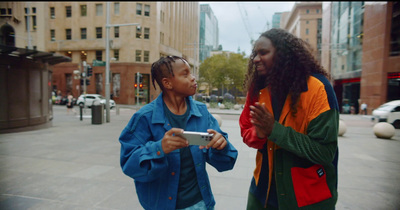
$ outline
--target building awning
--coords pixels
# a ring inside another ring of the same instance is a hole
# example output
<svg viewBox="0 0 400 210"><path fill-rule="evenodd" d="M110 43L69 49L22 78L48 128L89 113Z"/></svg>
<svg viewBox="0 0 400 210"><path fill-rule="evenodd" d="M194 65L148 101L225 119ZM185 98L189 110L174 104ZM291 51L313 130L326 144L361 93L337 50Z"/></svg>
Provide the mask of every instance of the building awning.
<svg viewBox="0 0 400 210"><path fill-rule="evenodd" d="M29 59L35 61L40 61L44 63L49 63L47 64L53 65L64 62L71 62L72 59L70 57L64 56L54 53L44 52L31 49L21 48L10 46L0 44L0 55L5 55L15 57L19 57Z"/></svg>

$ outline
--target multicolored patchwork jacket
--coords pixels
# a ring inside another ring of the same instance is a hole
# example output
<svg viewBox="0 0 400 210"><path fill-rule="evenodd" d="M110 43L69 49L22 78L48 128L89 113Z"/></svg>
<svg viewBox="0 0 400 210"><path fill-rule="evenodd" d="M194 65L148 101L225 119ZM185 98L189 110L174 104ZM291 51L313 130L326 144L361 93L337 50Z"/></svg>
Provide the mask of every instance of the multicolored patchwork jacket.
<svg viewBox="0 0 400 210"><path fill-rule="evenodd" d="M273 114L270 92L267 88L261 90L257 99L252 99L248 97L240 118L239 122L244 143L251 147L258 149L256 157L256 166L250 189L250 193L266 206L271 186L272 176L275 176L276 192L280 209L334 209L337 199L337 176L338 148L337 144L339 117L337 100L331 84L325 77L318 73L309 77L307 84L298 101L297 112L294 117L290 108L291 98L287 97L280 116L279 122L275 121L272 133L265 139L258 138L255 130L250 121L250 106L256 102L265 103L266 108Z"/></svg>

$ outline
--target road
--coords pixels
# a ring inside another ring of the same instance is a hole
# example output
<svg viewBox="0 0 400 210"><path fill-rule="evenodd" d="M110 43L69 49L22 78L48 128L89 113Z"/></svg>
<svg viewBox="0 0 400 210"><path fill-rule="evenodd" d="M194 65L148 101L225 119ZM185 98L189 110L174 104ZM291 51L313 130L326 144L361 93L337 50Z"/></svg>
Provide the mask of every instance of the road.
<svg viewBox="0 0 400 210"><path fill-rule="evenodd" d="M124 210L141 209L135 191L133 181L122 173L119 164L120 145L118 141L118 137L135 110L121 108L118 116L115 110L110 111L110 122L97 125L91 123L91 111L87 109L81 121L78 115L67 114L66 106L54 106L53 126L45 129L14 133L0 134L0 209L21 210L29 209L34 210L74 209L81 210L93 209L114 210ZM396 210L400 209L400 129L396 130L395 136L390 140L376 138L372 130L374 124L368 116L352 115L340 115L346 124L347 132L339 138L339 198L336 209L369 209ZM237 110L233 113L210 110L210 112L221 115L222 123L221 128L229 134L229 139L238 150L239 154L235 167L231 171L220 173L211 167L207 168L216 201L216 210L245 209L248 190L254 167L256 151L242 143L238 122L239 116Z"/></svg>

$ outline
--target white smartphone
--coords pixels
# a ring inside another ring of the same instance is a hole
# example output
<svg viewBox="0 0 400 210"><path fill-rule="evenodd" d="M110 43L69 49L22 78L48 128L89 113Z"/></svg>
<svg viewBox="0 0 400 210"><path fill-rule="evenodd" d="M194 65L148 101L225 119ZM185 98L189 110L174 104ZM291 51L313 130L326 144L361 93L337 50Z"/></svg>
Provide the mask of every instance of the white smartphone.
<svg viewBox="0 0 400 210"><path fill-rule="evenodd" d="M177 134L188 140L190 146L191 145L198 145L205 146L212 140L213 136L214 135L206 132L200 132L186 131L182 132L184 133L179 134Z"/></svg>

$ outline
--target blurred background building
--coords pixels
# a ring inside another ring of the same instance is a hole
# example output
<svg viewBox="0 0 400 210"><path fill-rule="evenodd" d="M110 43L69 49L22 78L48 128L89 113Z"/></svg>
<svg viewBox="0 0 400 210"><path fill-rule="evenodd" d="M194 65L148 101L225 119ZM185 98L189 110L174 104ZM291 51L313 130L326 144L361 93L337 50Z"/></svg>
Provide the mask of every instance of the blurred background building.
<svg viewBox="0 0 400 210"><path fill-rule="evenodd" d="M282 28L287 30L296 36L301 38L310 44L313 49L315 50L314 54L317 60L321 61L322 25L322 2L300 2L296 3L290 12L283 12L281 16L282 18L280 23Z"/></svg>
<svg viewBox="0 0 400 210"><path fill-rule="evenodd" d="M281 27L310 43L315 50L315 56L330 73L332 77L331 79L339 104L342 113L350 113L353 107L355 113L359 113L359 105L366 101L368 105L368 115L374 109L385 102L400 98L400 4L396 2L373 2L353 1L351 2L296 2L294 6L290 12L282 12L280 21Z"/></svg>
<svg viewBox="0 0 400 210"><path fill-rule="evenodd" d="M2 74L8 74L11 60L8 56L21 56L28 60L39 55L49 58L40 60L44 64L40 69L47 69L51 83L49 89L60 92L64 95L71 91L75 98L85 91L89 93L109 94L119 104L146 104L153 100L161 90L152 87L150 75L151 63L166 55L176 55L187 58L197 77L199 64L208 57L223 50L219 43L218 21L209 5L196 2L110 2L110 31L109 35L110 57L110 93L105 92L106 17L107 2L0 2L0 27ZM399 3L390 1L382 2L312 2L302 1L295 3L291 11L276 12L272 18L272 27L281 27L310 43L315 50L315 56L332 75L331 81L334 87L342 112L346 113L351 105L358 112L358 105L365 101L368 105L368 114L384 102L400 98L400 15ZM93 72L87 83L81 80L85 62L92 67ZM10 87L9 77L2 77L4 94L8 94ZM242 19L246 23L245 10L238 4ZM2 102L2 107L10 107L11 101ZM6 46L15 47L11 51ZM40 81L47 81L43 76Z"/></svg>
<svg viewBox="0 0 400 210"><path fill-rule="evenodd" d="M110 55L111 59L110 66L110 93L105 93L106 29L106 8L107 2L4 2L0 3L0 7L3 17L3 11L14 18L2 19L0 27L4 24L8 24L15 32L15 37L31 37L30 42L35 49L48 52L57 53L71 58L71 62L56 65L53 70L52 85L54 90L60 90L64 96L70 91L76 98L84 92L84 85L87 93L97 93L103 95L110 94L117 104L137 104L137 97L140 104L146 104L155 98L161 90L155 90L151 83L150 76L151 63L155 62L160 56L169 55L181 56L188 60L195 73L198 66L198 51L193 49L193 43L199 43L199 2L110 2L110 25L121 25L110 28ZM93 73L87 84L83 84L79 78L84 69L83 64L85 62L92 67ZM16 46L23 48L28 45L28 39L16 39ZM33 27L29 30L25 30L28 20ZM136 22L139 26L122 26ZM143 84L134 89L135 83ZM137 82L137 73L142 75ZM74 74L74 70L79 70L79 74Z"/></svg>
<svg viewBox="0 0 400 210"><path fill-rule="evenodd" d="M213 12L209 4L204 4L200 5L200 22L199 49L198 49L200 57L199 56L199 61L201 62L205 60L207 58L211 56L211 51L213 51L218 50L219 40L219 36L218 21Z"/></svg>
<svg viewBox="0 0 400 210"><path fill-rule="evenodd" d="M343 113L349 113L349 107L354 107L356 113L358 113L359 105L365 102L368 104L368 114L371 114L372 110L384 103L391 100L400 99L400 7L400 3L389 1L387 2L324 2L323 11L324 22L323 59L322 63L326 69L329 69L332 75L332 80L339 103Z"/></svg>
<svg viewBox="0 0 400 210"><path fill-rule="evenodd" d="M282 12L276 12L272 17L272 28L280 28L280 25Z"/></svg>

